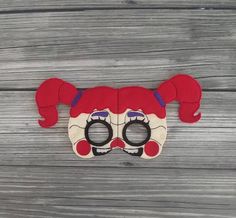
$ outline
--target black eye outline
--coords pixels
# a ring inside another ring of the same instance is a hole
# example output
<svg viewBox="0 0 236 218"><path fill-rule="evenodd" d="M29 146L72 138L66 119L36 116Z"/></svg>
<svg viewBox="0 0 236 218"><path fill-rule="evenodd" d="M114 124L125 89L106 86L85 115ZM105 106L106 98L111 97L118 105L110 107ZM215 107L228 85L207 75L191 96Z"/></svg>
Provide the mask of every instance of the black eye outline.
<svg viewBox="0 0 236 218"><path fill-rule="evenodd" d="M85 128L85 137L87 141L91 144L95 146L103 146L111 141L111 140L113 136L113 131L111 125L107 122L104 120L96 119L94 120L90 120L92 121L88 122ZM89 137L89 128L94 124L96 123L99 123L103 125L107 128L108 132L108 136L107 139L101 142L96 142L92 141Z"/></svg>
<svg viewBox="0 0 236 218"><path fill-rule="evenodd" d="M151 136L151 129L149 125L149 123L147 123L141 120L132 120L125 124L124 128L123 126L122 134L124 141L128 144L132 146L139 147L145 144L150 140ZM141 142L135 143L129 140L126 135L127 128L131 125L133 125L134 124L140 124L144 127L146 128L147 135L145 139Z"/></svg>

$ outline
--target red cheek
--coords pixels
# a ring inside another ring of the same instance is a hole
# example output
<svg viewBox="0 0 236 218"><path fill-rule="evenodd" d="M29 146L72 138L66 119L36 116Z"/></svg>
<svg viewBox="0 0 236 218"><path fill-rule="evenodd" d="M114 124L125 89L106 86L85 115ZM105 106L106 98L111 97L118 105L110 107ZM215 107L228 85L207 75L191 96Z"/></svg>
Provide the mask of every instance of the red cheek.
<svg viewBox="0 0 236 218"><path fill-rule="evenodd" d="M147 155L152 157L157 155L158 154L160 149L159 150L159 146L156 142L152 141L150 141L146 143L144 149L144 150Z"/></svg>
<svg viewBox="0 0 236 218"><path fill-rule="evenodd" d="M86 140L81 140L83 141L78 142L76 146L76 149L78 153L79 154L84 156L89 154L91 150L91 146L90 145Z"/></svg>

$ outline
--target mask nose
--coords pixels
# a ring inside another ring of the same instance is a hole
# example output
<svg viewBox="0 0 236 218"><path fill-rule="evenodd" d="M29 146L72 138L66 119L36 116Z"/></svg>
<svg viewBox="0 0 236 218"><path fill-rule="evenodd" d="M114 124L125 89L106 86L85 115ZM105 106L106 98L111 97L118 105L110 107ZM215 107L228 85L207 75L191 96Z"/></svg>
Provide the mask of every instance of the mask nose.
<svg viewBox="0 0 236 218"><path fill-rule="evenodd" d="M115 148L119 148L123 149L125 147L125 143L119 138L115 138L111 143L110 145L111 149Z"/></svg>

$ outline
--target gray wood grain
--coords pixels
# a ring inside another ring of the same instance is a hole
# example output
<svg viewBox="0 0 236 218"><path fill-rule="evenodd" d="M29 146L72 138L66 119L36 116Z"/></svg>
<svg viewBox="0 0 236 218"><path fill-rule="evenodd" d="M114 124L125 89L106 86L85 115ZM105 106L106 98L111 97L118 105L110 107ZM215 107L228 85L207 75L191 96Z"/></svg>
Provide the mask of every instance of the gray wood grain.
<svg viewBox="0 0 236 218"><path fill-rule="evenodd" d="M236 149L235 145L236 139L235 131L236 125L235 119L236 119L236 92L204 92L201 110L203 114L202 120L194 125L181 123L178 119L177 112L177 104L170 104L168 107L168 138L162 153L159 157L151 161L143 160L129 156L121 151L115 150L111 154L89 160L84 160L76 156L73 152L67 134L68 112L68 108L64 106L59 107L60 115L59 123L55 127L48 129L44 129L40 128L37 122L38 116L34 100L34 92L28 91L1 91L0 96L0 165L23 165L52 166L85 166L104 167L108 166L117 167L173 168L189 168L236 169Z"/></svg>
<svg viewBox="0 0 236 218"><path fill-rule="evenodd" d="M174 9L183 8L232 8L236 7L236 4L234 0L206 0L202 1L196 0L101 0L78 0L80 1L72 0L40 0L42 1L34 0L14 0L8 1L0 0L0 4L1 6L0 11L5 12L11 11L16 12L15 10L21 11L22 10L47 10L49 9L54 10L59 9L64 10L73 9L71 10L78 9L92 9L96 8L105 9L110 9L129 8L127 9L136 8L176 8Z"/></svg>
<svg viewBox="0 0 236 218"><path fill-rule="evenodd" d="M34 89L46 78L57 76L76 84L79 88L85 88L93 86L106 84L115 86L132 85L143 85L150 88L155 88L157 83L178 72L183 72L194 75L202 83L204 90L234 90L236 82L235 72L236 68L235 62L236 56L236 14L234 10L153 10L98 10L90 11L7 14L0 14L0 72L1 76L0 83L0 89Z"/></svg>
<svg viewBox="0 0 236 218"><path fill-rule="evenodd" d="M0 175L0 214L4 217L112 217L171 217L187 217L192 218L197 217L208 218L212 217L233 218L235 214L236 198L236 172L231 170L191 170L151 169L113 168L97 168L63 167L59 168L41 167L0 167L1 174Z"/></svg>
<svg viewBox="0 0 236 218"><path fill-rule="evenodd" d="M125 218L143 217L148 218L236 218L236 212L236 121L235 63L236 57L236 2L232 0L208 0L204 1L190 0L126 0L122 1L46 0L16 0L8 1L0 0L0 218L76 217ZM67 135L68 107L59 106L60 116L59 123L52 129L41 129L37 123L38 116L34 100L34 91L42 81L50 77L60 77L74 84L79 88L86 88L99 85L109 85L115 87L130 85L139 85L154 89L159 84L178 72L184 72L192 75L200 81L204 90L201 111L203 115L202 120L194 125L184 124L177 119L177 104L168 105L168 138L162 153L158 158L149 161L135 158L117 150L107 155L88 160L80 159L73 152Z"/></svg>

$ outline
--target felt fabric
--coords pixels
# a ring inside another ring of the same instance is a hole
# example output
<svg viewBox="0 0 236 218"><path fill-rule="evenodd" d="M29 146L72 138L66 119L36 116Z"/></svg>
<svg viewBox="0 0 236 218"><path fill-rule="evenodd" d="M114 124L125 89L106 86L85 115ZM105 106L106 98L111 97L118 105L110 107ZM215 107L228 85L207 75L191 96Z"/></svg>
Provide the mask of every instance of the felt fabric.
<svg viewBox="0 0 236 218"><path fill-rule="evenodd" d="M160 85L157 89L166 104L171 102L174 100L178 101L180 105L179 110L179 117L181 121L190 123L197 122L201 117L201 113L195 114L199 108L200 106L200 102L202 95L201 88L198 82L190 76L189 75L179 74L168 80Z"/></svg>
<svg viewBox="0 0 236 218"><path fill-rule="evenodd" d="M77 92L77 89L72 85L60 79L56 78L52 78L43 82L39 87L36 93L35 97L39 113L44 119L45 120L40 120L38 121L41 127L47 128L52 126L56 124L58 120L58 118L57 105L61 103L62 104L71 105L71 103L75 96Z"/></svg>
<svg viewBox="0 0 236 218"><path fill-rule="evenodd" d="M77 90L74 85L57 78L52 78L45 81L38 88L35 98L39 113L43 119L39 120L39 126L46 128L51 127L57 123L58 119L57 104L64 104L70 106L70 117L68 131L74 152L79 156L85 158L107 154L114 149L121 149L125 152L133 156L138 156L142 158L149 159L157 157L161 152L167 135L166 114L166 105L173 101L179 101L179 117L181 121L190 123L197 122L201 117L201 113L197 113L199 108L202 95L199 83L189 75L179 74L164 82L154 91L141 87L125 87L118 89L103 86L88 89L82 92ZM97 123L103 124L108 130L109 134L107 139L100 143L96 143L90 139L89 130L92 125ZM147 132L147 137L143 140L139 142L133 142L128 139L126 130L130 125L137 123L145 128Z"/></svg>

